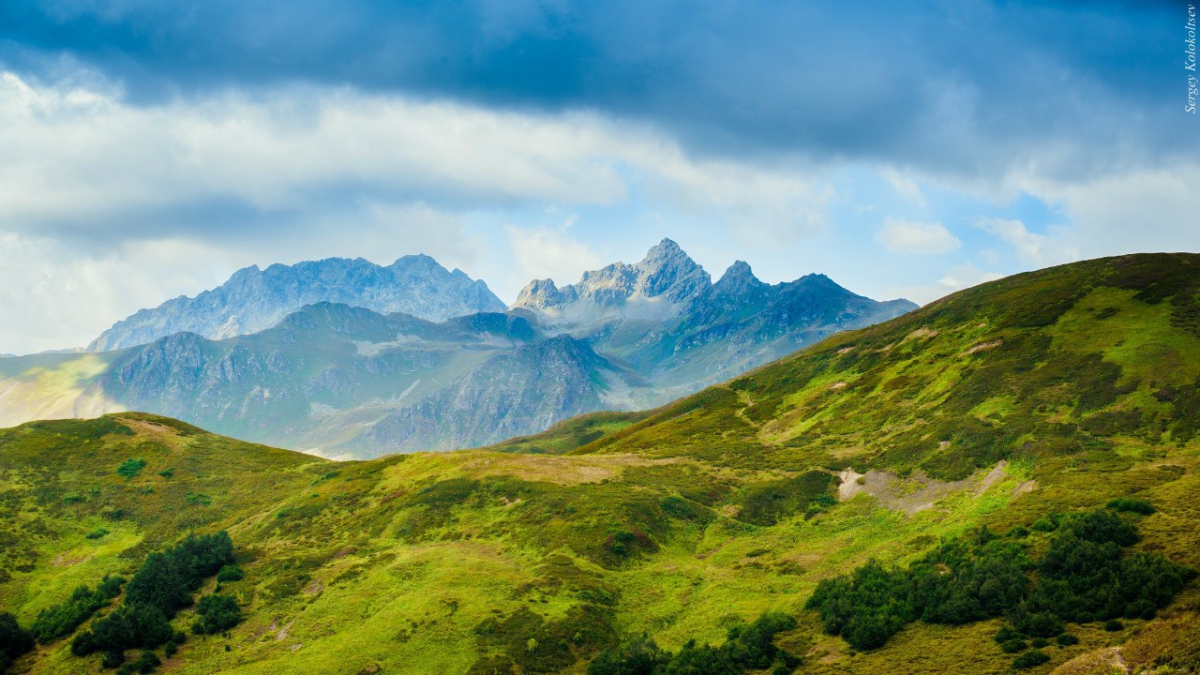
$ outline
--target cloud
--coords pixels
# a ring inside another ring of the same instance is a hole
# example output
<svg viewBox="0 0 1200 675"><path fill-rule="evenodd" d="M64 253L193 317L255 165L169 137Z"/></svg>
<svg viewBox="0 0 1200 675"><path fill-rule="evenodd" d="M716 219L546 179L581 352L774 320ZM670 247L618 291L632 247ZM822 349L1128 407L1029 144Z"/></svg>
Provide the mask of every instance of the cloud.
<svg viewBox="0 0 1200 675"><path fill-rule="evenodd" d="M875 239L889 250L897 253L926 255L947 253L960 248L962 242L947 230L941 223L909 221L888 217Z"/></svg>
<svg viewBox="0 0 1200 675"><path fill-rule="evenodd" d="M950 294L983 283L1003 278L1004 274L981 270L970 264L962 264L953 267L932 283L923 285L917 285L902 287L894 292L894 296L905 298L923 305Z"/></svg>
<svg viewBox="0 0 1200 675"><path fill-rule="evenodd" d="M1013 247L1019 260L1027 264L1042 266L1049 264L1078 259L1078 253L1060 238L1030 232L1021 220L982 217L975 220L973 225Z"/></svg>
<svg viewBox="0 0 1200 675"><path fill-rule="evenodd" d="M911 204L923 208L927 207L927 201L918 184L913 178L902 174L897 170L886 166L881 172L896 193Z"/></svg>
<svg viewBox="0 0 1200 675"><path fill-rule="evenodd" d="M29 76L50 77L67 63L82 64L126 85L142 105L233 89L272 89L295 82L450 101L494 109L556 113L584 109L644 122L681 141L689 154L733 157L801 155L823 161L838 157L994 178L1051 150L1054 166L1042 161L1043 170L1079 176L1147 158L1185 155L1177 140L1187 124L1180 112L1178 78L1164 63L1174 63L1177 49L1160 35L1179 18L1173 2L920 2L903 5L871 0L849 12L843 6L749 0L741 3L709 2L683 7L673 3L468 0L436 6L368 0L267 0L263 2L135 0L108 3L11 0L0 4L0 62ZM867 38L889 35L890 45ZM1046 30L1064 24L1072 31Z"/></svg>
<svg viewBox="0 0 1200 675"><path fill-rule="evenodd" d="M574 221L573 217L559 227L526 227L506 226L506 233L523 282L535 279L551 278L560 286L573 283L579 279L584 271L599 269L609 261L604 261L588 246L572 237L569 230Z"/></svg>

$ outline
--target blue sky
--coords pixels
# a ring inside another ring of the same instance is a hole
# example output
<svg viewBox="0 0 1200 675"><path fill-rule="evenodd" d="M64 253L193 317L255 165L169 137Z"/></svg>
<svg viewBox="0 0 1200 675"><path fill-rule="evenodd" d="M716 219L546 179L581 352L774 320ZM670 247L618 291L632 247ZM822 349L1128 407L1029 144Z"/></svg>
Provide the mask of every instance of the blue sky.
<svg viewBox="0 0 1200 675"><path fill-rule="evenodd" d="M904 296L922 303L987 279L1070 260L1137 251L1200 250L1200 126L1184 109L1188 87L1183 63L1187 2L1037 2L954 0L918 2L604 2L485 0L469 2L70 0L6 0L0 11L0 353L77 346L136 309L216 285L238 267L341 255L383 262L421 251L484 279L507 302L534 276L572 282L582 271L618 260L634 261L662 237L675 238L716 277L737 258L770 282L821 271L855 291L881 299Z"/></svg>

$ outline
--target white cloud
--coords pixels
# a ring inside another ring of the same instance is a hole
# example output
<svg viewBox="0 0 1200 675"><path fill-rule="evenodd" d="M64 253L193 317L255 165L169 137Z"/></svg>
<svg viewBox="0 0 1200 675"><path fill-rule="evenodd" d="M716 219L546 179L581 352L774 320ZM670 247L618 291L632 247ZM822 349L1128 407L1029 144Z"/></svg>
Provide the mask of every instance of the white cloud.
<svg viewBox="0 0 1200 675"><path fill-rule="evenodd" d="M574 221L573 217L559 227L529 227L507 226L506 232L519 272L522 285L534 279L551 278L560 286L576 282L584 271L597 269L606 264L591 248L572 237L569 230Z"/></svg>
<svg viewBox="0 0 1200 675"><path fill-rule="evenodd" d="M887 297L903 297L923 305L950 294L983 283L1003 278L1002 274L981 270L970 264L956 265L931 284L909 286L901 288L889 293Z"/></svg>
<svg viewBox="0 0 1200 675"><path fill-rule="evenodd" d="M917 182L909 176L904 175L898 170L888 167L881 169L882 176L886 179L896 193L907 202L923 208L927 206L927 201Z"/></svg>
<svg viewBox="0 0 1200 675"><path fill-rule="evenodd" d="M1030 232L1022 221L1009 219L982 217L974 220L974 225L1000 240L1013 246L1019 260L1027 264L1043 266L1078 259L1078 252L1060 238Z"/></svg>
<svg viewBox="0 0 1200 675"><path fill-rule="evenodd" d="M877 241L893 252L909 254L939 254L951 252L961 247L961 241L948 231L941 223L910 221L887 217L876 237Z"/></svg>

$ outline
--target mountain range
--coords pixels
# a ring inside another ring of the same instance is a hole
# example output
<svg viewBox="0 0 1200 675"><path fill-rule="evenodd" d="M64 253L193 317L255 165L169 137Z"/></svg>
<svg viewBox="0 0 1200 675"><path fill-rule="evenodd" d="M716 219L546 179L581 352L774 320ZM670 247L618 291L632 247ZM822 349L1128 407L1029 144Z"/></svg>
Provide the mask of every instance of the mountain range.
<svg viewBox="0 0 1200 675"><path fill-rule="evenodd" d="M256 265L237 271L225 284L192 298L178 297L155 308L141 310L102 333L86 348L92 352L111 351L144 344L176 333L190 332L213 340L258 332L277 325L285 316L310 304L321 302L345 303L383 313L401 312L427 320L439 321L472 313L503 311L505 306L482 281L473 280L460 270L448 271L427 255L408 255L388 266L379 266L360 258L355 260L333 258L315 262L302 262L291 266L274 264L261 271Z"/></svg>
<svg viewBox="0 0 1200 675"><path fill-rule="evenodd" d="M43 675L101 672L101 662L183 673L452 673L472 675L677 673L859 675L1195 673L1200 667L1200 528L1196 528L1200 467L1200 255L1163 253L1087 261L988 282L878 325L839 333L786 357L650 412L590 414L491 448L337 462L221 437L177 420L139 413L26 424L0 433L0 611L0 643L16 672ZM324 304L271 330L354 330L363 342L391 337L403 319ZM479 340L534 345L524 319L495 314L485 325L413 323L408 332L442 340L457 329ZM167 598L169 613L137 609L150 586ZM135 620L167 630L121 631Z"/></svg>
<svg viewBox="0 0 1200 675"><path fill-rule="evenodd" d="M876 302L849 292L822 275L808 275L793 282L770 285L757 280L746 263L736 263L716 282L671 240L664 240L635 265L617 264L584 275L580 283L559 289L549 280L532 282L508 310L479 282L446 270L427 257L411 256L383 269L363 261L332 260L241 271L218 289L142 311L105 332L92 346L135 343L122 349L75 354L45 354L0 361L0 424L134 409L165 415L248 440L339 457L369 457L386 453L473 447L538 432L573 415L605 410L649 409L780 357L832 333L884 321L916 307L907 301ZM380 313L377 309L415 305L435 321L398 311ZM274 321L271 327L251 332L251 328ZM476 311L480 305L501 311Z"/></svg>

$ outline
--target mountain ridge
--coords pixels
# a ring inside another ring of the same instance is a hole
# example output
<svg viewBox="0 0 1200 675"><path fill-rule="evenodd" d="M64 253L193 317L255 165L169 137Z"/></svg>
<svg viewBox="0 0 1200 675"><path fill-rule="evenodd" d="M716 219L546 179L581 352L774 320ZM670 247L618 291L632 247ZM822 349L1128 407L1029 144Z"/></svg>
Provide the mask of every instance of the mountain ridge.
<svg viewBox="0 0 1200 675"><path fill-rule="evenodd" d="M113 325L86 348L93 353L140 345L176 332L193 332L209 338L233 337L268 329L290 313L315 302L333 301L360 306L382 313L402 312L435 321L482 311L503 311L504 305L481 280L473 280L460 270L448 271L429 256L419 254L399 258L389 266L380 266L363 259L330 258L288 265L274 264L262 270L256 265L237 270L224 284L191 297L180 296L151 309L144 309Z"/></svg>

